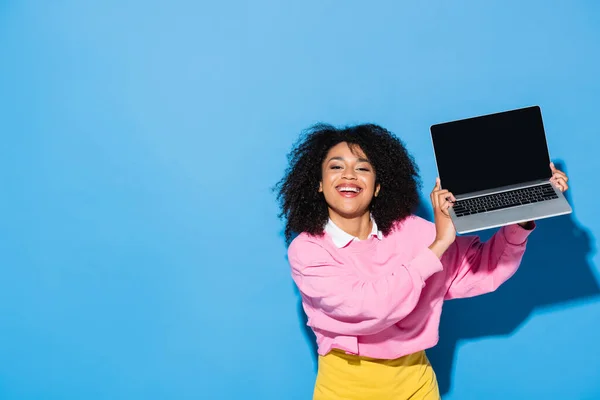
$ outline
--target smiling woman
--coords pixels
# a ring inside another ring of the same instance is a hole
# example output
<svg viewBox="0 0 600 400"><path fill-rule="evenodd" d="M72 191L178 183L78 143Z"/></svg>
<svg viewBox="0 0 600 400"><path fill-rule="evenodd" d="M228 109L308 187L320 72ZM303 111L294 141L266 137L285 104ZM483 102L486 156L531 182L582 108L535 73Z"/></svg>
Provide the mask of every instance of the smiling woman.
<svg viewBox="0 0 600 400"><path fill-rule="evenodd" d="M360 233L365 231L366 226L360 226L369 223L368 219L363 220L364 210L368 209L372 198L378 196L381 185L375 182L375 173L372 165L362 150L356 145L349 145L346 141L333 146L327 155L322 167L322 179L319 185L319 192L323 193L325 200L329 206L329 215L334 222L343 229L349 223L355 227L347 227L351 234L362 239L367 238Z"/></svg>
<svg viewBox="0 0 600 400"><path fill-rule="evenodd" d="M389 233L394 223L412 214L418 205L420 184L417 167L401 141L387 130L377 125L367 124L340 129L324 124L319 124L306 131L289 155L290 165L284 177L278 184L278 196L282 209L281 216L286 218L285 234L288 241L297 233L321 234L331 215L333 221L356 233L368 225L370 214L377 222L378 228L385 234ZM340 190L343 184L346 190Z"/></svg>
<svg viewBox="0 0 600 400"><path fill-rule="evenodd" d="M292 277L301 294L303 308L316 337L319 357L314 399L436 400L440 398L436 377L424 351L436 344L443 300L474 296L491 292L515 273L521 262L529 235L536 224L513 225L500 228L491 239L482 244L477 236L457 236L448 212L454 200L452 193L441 189L438 178L431 194L435 223L411 215L418 203L418 171L401 141L388 131L376 125L362 125L341 129L319 124L304 135L290 153L290 167L278 185L281 214L286 220L285 234L288 241L296 234L288 249Z"/></svg>

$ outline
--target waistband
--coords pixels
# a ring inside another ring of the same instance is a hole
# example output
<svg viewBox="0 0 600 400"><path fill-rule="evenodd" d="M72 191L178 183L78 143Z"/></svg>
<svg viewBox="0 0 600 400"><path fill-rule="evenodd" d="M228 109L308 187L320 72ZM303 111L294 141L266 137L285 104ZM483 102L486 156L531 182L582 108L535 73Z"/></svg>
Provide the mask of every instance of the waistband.
<svg viewBox="0 0 600 400"><path fill-rule="evenodd" d="M388 366L408 366L422 364L429 364L429 362L424 351L420 351L394 359L381 359L346 353L345 351L338 349L332 349L329 353L323 356L319 356L322 358L331 358L333 357L342 359L351 364L359 364L362 362L385 365Z"/></svg>

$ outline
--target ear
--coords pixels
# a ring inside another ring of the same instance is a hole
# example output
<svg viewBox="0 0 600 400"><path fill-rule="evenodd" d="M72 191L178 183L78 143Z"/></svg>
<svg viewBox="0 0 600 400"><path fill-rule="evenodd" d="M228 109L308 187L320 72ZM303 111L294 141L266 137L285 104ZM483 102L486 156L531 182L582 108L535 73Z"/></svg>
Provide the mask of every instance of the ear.
<svg viewBox="0 0 600 400"><path fill-rule="evenodd" d="M322 192L323 190L323 185L321 180L319 183L319 185L318 192Z"/></svg>
<svg viewBox="0 0 600 400"><path fill-rule="evenodd" d="M377 197L381 187L380 184L377 184L375 189L374 196Z"/></svg>

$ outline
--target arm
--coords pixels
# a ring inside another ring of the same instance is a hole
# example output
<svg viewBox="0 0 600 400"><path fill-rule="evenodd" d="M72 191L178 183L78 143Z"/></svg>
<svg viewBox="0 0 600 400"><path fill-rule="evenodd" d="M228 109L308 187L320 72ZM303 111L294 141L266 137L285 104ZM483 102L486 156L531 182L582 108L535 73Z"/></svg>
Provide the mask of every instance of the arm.
<svg viewBox="0 0 600 400"><path fill-rule="evenodd" d="M442 270L442 264L432 251L424 247L409 263L392 266L384 275L376 279L370 279L360 276L353 266L339 264L320 244L304 240L291 244L288 252L293 278L307 306L308 325L319 329L344 335L367 335L377 333L405 318L416 307L427 278Z"/></svg>
<svg viewBox="0 0 600 400"><path fill-rule="evenodd" d="M527 229L519 225L504 226L486 242L482 243L477 237L473 236L458 237L443 255L442 262L448 272L448 279L450 279L450 285L445 298L447 299L471 297L493 292L516 272L521 262L526 246L527 239L534 227Z"/></svg>
<svg viewBox="0 0 600 400"><path fill-rule="evenodd" d="M494 291L514 274L520 265L526 246L528 236L535 228L535 222L531 221L502 227L487 243L481 243L477 237L460 237L455 239L455 233L450 223L450 217L446 211L449 206L448 201L455 202L454 196L446 190L441 190L439 177L430 198L434 207L434 212L437 236L435 241L431 248L441 258L448 277L450 284L445 299L472 297ZM568 189L568 177L551 163L550 167L552 174L551 182L564 192Z"/></svg>

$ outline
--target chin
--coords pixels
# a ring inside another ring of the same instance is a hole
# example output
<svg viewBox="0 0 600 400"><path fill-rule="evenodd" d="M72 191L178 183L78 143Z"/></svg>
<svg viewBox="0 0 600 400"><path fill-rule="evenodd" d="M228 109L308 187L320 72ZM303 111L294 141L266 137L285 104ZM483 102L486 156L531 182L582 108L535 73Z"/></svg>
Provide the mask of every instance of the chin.
<svg viewBox="0 0 600 400"><path fill-rule="evenodd" d="M357 218L362 216L369 212L369 210L367 209L341 209L331 208L331 212L332 211L342 217L348 219Z"/></svg>

